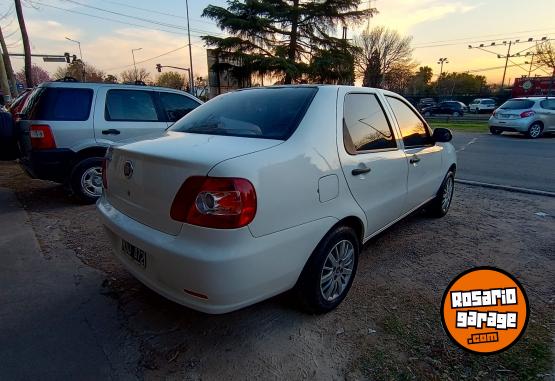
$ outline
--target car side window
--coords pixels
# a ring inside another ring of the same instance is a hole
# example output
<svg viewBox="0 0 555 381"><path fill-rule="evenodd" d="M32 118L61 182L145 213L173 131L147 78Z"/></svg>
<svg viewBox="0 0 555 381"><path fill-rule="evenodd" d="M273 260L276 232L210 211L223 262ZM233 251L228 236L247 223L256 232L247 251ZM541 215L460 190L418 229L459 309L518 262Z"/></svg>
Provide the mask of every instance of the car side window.
<svg viewBox="0 0 555 381"><path fill-rule="evenodd" d="M372 94L354 93L346 95L344 103L343 135L344 139L344 145L347 152L352 155L366 151L373 150L396 148L396 141L390 124L386 116L383 108L376 95Z"/></svg>
<svg viewBox="0 0 555 381"><path fill-rule="evenodd" d="M107 91L105 110L105 120L110 121L131 121L158 122L159 118L157 113L152 91L115 89Z"/></svg>
<svg viewBox="0 0 555 381"><path fill-rule="evenodd" d="M392 109L401 131L405 148L419 147L433 145L433 142L428 128L422 119L403 101L397 98L389 96L385 96Z"/></svg>
<svg viewBox="0 0 555 381"><path fill-rule="evenodd" d="M164 92L159 93L161 103L165 113L168 122L175 122L180 119L194 109L200 105L200 103L184 95L174 93Z"/></svg>
<svg viewBox="0 0 555 381"><path fill-rule="evenodd" d="M540 102L540 106L545 109L551 110L555 110L555 99L547 99Z"/></svg>

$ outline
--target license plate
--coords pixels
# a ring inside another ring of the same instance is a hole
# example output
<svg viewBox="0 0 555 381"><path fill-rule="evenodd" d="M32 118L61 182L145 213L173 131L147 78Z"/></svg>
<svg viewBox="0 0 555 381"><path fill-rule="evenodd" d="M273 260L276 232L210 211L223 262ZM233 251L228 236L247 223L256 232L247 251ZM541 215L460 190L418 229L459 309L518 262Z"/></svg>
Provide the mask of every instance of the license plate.
<svg viewBox="0 0 555 381"><path fill-rule="evenodd" d="M124 240L121 241L121 246L122 252L131 258L143 267L146 267L146 252L143 250L139 248Z"/></svg>

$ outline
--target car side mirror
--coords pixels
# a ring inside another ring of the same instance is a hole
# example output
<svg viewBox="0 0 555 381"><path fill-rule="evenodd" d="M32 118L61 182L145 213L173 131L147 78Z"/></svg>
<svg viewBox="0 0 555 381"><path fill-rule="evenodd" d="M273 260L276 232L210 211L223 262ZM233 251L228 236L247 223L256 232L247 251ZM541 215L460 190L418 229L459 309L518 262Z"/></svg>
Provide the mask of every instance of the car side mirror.
<svg viewBox="0 0 555 381"><path fill-rule="evenodd" d="M434 128L432 137L436 143L441 143L450 142L452 139L452 134L450 130L445 128Z"/></svg>

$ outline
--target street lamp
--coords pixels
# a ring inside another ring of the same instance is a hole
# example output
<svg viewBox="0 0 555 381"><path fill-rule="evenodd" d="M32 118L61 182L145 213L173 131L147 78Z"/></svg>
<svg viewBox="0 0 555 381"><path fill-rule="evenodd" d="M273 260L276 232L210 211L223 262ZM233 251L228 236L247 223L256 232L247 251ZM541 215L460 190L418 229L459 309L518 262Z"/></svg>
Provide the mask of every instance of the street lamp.
<svg viewBox="0 0 555 381"><path fill-rule="evenodd" d="M134 69L135 77L135 81L137 81L137 78L138 74L135 60L134 53L136 51L142 50L142 48L138 48L134 49L131 49L133 60Z"/></svg>
<svg viewBox="0 0 555 381"><path fill-rule="evenodd" d="M188 0L185 1L186 5L187 25L188 41L189 51L190 65L190 69L189 73L190 81L191 94L192 94L196 95L194 89L193 70L192 51L190 33L189 19L189 15Z"/></svg>
<svg viewBox="0 0 555 381"><path fill-rule="evenodd" d="M440 70L440 76L438 77L441 77L443 72L443 65L449 63L448 58L444 57L446 58L439 58L437 63L441 65Z"/></svg>
<svg viewBox="0 0 555 381"><path fill-rule="evenodd" d="M77 43L79 48L80 58L82 66L82 70L83 80L84 82L86 79L85 66L83 60L82 54L81 45L80 41L74 40L68 37L65 37L65 39L72 42Z"/></svg>

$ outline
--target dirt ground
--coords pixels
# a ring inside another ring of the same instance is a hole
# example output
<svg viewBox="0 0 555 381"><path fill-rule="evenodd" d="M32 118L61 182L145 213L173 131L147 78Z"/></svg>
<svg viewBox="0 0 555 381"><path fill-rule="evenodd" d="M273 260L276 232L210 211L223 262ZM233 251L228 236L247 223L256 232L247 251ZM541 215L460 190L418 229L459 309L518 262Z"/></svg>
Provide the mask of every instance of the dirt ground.
<svg viewBox="0 0 555 381"><path fill-rule="evenodd" d="M121 333L127 336L129 345L139 349L127 358L129 368L135 370L132 377L143 379L339 379L555 379L553 363L555 307L555 198L528 195L457 184L451 212L444 219L430 219L418 213L399 223L367 244L361 257L358 272L349 296L337 310L322 316L310 316L298 311L291 297L285 294L245 309L220 316L205 315L167 301L140 284L113 258L93 206L83 206L69 196L64 188L56 184L30 179L13 163L2 163L0 167L0 187L12 189L29 215L44 256L55 261L61 248L70 249L82 262L103 272L105 277L97 292L118 301ZM525 288L531 302L531 318L525 336L506 353L485 357L468 354L453 345L442 330L439 313L442 294L449 282L462 271L480 265L497 266L515 275ZM534 214L543 211L547 216Z"/></svg>

